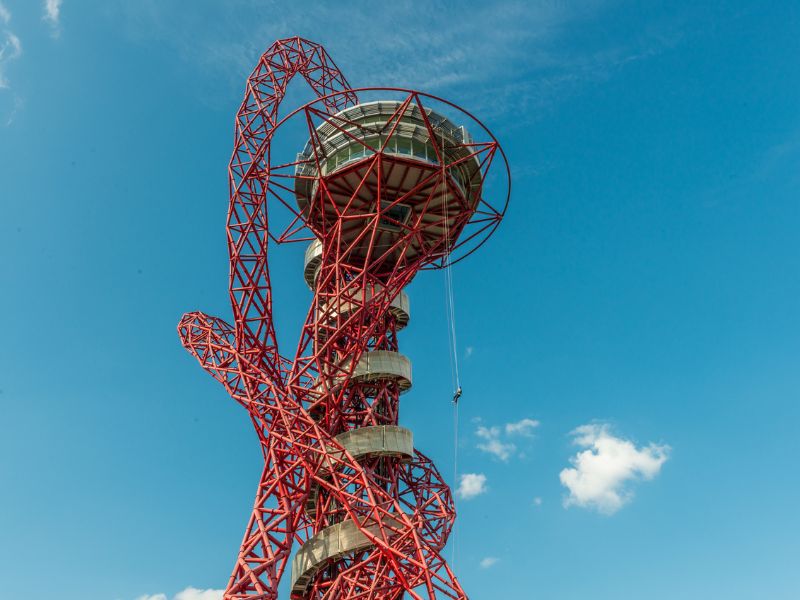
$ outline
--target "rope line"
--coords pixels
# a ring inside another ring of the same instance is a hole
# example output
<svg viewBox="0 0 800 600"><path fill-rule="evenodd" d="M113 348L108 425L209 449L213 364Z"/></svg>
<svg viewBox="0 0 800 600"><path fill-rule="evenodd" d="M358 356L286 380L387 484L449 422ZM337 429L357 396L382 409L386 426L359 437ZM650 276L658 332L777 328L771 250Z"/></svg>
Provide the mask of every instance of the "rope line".
<svg viewBox="0 0 800 600"><path fill-rule="evenodd" d="M451 376L453 388L453 401L457 404L461 391L460 375L457 348L455 306L451 256L451 242L449 228L449 203L447 198L446 171L446 165L444 161L444 132L442 131L441 153L442 157L442 201L444 212L445 248L444 265L445 277L446 309L448 324L448 335L450 346Z"/></svg>
<svg viewBox="0 0 800 600"><path fill-rule="evenodd" d="M442 128L441 135L440 156L441 154L442 191L441 195L444 215L445 253L443 260L445 275L445 296L446 318L448 322L448 335L452 390L454 443L453 454L453 485L458 486L458 453L459 419L458 405L462 390L461 386L456 333L455 306L453 279L452 273L451 252L452 247L449 229L449 204L447 196L447 170L444 149L445 144L444 131ZM457 551L457 522L453 524L452 537L452 547L451 566L455 570ZM455 505L455 492L452 499Z"/></svg>

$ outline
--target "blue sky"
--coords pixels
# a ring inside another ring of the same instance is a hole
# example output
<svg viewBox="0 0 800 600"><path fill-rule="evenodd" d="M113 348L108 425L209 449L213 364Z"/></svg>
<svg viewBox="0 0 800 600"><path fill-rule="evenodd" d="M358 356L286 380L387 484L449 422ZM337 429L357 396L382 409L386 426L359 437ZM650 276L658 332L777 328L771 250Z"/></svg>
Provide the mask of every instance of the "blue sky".
<svg viewBox="0 0 800 600"><path fill-rule="evenodd" d="M228 579L260 474L260 455L252 427L243 413L180 347L174 328L182 312L198 309L228 318L225 220L232 123L246 76L261 51L277 38L298 34L323 43L354 85L409 85L450 98L482 118L502 142L513 168L514 193L506 221L483 250L453 269L464 396L460 407L459 468L465 494L459 501L456 571L471 598L794 599L800 597L800 476L797 470L800 373L800 249L800 6L792 2L592 2L331 4L252 2L48 2L2 0L0 11L0 293L0 597L17 598L42 588L64 600L211 600ZM453 439L443 275L426 272L411 284L412 322L399 341L414 363L415 388L403 398L401 420L452 483ZM301 279L302 247L280 247L272 260L280 336L294 340L310 297ZM310 96L299 82L288 99L296 105Z"/></svg>

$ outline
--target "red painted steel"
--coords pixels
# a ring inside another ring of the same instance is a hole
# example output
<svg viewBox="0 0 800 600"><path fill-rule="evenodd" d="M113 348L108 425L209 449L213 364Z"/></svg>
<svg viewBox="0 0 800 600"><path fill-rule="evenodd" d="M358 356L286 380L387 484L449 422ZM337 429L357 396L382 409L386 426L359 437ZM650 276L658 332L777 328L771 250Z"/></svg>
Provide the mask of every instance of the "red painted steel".
<svg viewBox="0 0 800 600"><path fill-rule="evenodd" d="M331 116L359 100L322 46L298 37L276 41L261 58L247 82L246 94L235 121L235 148L229 165L230 199L227 227L231 266L229 289L235 325L199 312L186 313L177 328L183 345L249 414L261 443L265 464L239 554L225 593L225 599L275 599L294 544L298 547L324 528L352 519L371 544L366 549L329 560L304 589L293 591L293 598L402 598L467 598L441 554L456 517L451 492L430 460L417 450L411 462L391 456L352 457L336 440L335 435L368 425L397 425L400 391L397 380L353 380L354 369L366 351L398 351L396 317L389 305L420 269L441 264L460 244L492 233L506 208L494 209L483 198L482 182L497 152L506 162L496 141L461 143L458 160L447 160L444 141L435 147L438 161L421 162L384 152L404 111L438 99L418 92L391 90L405 95L378 146L365 148L364 158L332 174L321 174L319 146L313 142L309 158L272 166L271 141L279 124L278 107L293 76L300 73L319 98L291 114L305 119L312 142L324 120L343 131L353 125ZM273 320L267 249L269 239L279 242L295 239L304 230L322 242L322 256L311 305L294 359L280 357ZM473 159L481 169L476 201L455 183L454 171ZM277 235L270 230L268 204L289 212L292 221ZM394 222L392 208L412 200L415 210L407 223ZM298 186L310 191L306 210L298 209L295 196ZM413 173L414 181L392 189L398 173ZM423 120L432 141L440 134L426 115ZM316 510L305 509L313 487Z"/></svg>

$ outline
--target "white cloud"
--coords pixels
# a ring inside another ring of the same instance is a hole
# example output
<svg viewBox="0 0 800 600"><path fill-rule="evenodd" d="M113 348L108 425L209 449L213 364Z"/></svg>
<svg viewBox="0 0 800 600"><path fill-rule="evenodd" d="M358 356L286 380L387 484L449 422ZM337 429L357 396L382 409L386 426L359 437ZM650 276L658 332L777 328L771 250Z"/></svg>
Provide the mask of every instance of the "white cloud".
<svg viewBox="0 0 800 600"><path fill-rule="evenodd" d="M487 479L484 474L467 473L461 475L459 487L457 492L460 497L465 500L473 498L486 492L487 490L486 483Z"/></svg>
<svg viewBox="0 0 800 600"><path fill-rule="evenodd" d="M220 589L200 589L189 586L175 595L173 600L221 600L223 596L224 590ZM168 600L167 595L162 593L157 594L140 596L135 600Z"/></svg>
<svg viewBox="0 0 800 600"><path fill-rule="evenodd" d="M505 432L509 435L522 435L528 437L532 436L533 430L539 426L539 421L529 418L525 418L515 423L509 423L505 425Z"/></svg>
<svg viewBox="0 0 800 600"><path fill-rule="evenodd" d="M533 500L533 504L538 507L539 506L541 506L543 501L541 497L535 497Z"/></svg>
<svg viewBox="0 0 800 600"><path fill-rule="evenodd" d="M630 489L630 483L637 480L649 480L655 477L668 457L670 450L669 446L651 443L645 447L637 448L631 441L616 437L611 434L607 425L590 424L577 427L572 433L574 444L585 449L578 452L570 461L573 467L562 470L560 474L560 482L570 491L564 502L565 507L573 505L596 510L604 514L612 514L632 499L633 493Z"/></svg>
<svg viewBox="0 0 800 600"><path fill-rule="evenodd" d="M175 600L221 600L224 592L224 590L210 589L205 589L205 590L188 587L186 589L175 595Z"/></svg>
<svg viewBox="0 0 800 600"><path fill-rule="evenodd" d="M476 431L477 436L483 441L478 443L477 447L503 461L507 461L515 451L517 447L512 443L500 441L500 428L495 426L493 427L479 426Z"/></svg>
<svg viewBox="0 0 800 600"><path fill-rule="evenodd" d="M479 563L481 568L485 569L489 568L493 566L499 562L499 559L495 557L485 557Z"/></svg>
<svg viewBox="0 0 800 600"><path fill-rule="evenodd" d="M9 63L19 58L22 54L22 43L18 36L12 31L4 28L0 33L0 90L4 89L8 89L10 85L5 73ZM0 2L0 21L4 25L9 25L12 16L9 10Z"/></svg>
<svg viewBox="0 0 800 600"><path fill-rule="evenodd" d="M44 15L44 19L55 25L59 24L60 11L63 0L45 0L44 5L45 14Z"/></svg>
<svg viewBox="0 0 800 600"><path fill-rule="evenodd" d="M516 454L520 459L526 455L521 452L517 454L517 445L505 438L512 436L533 437L533 430L539 426L539 421L527 417L519 421L505 424L503 427L479 425L476 430L476 434L479 439L477 446L480 450L484 451L505 462Z"/></svg>
<svg viewBox="0 0 800 600"><path fill-rule="evenodd" d="M3 27L0 31L0 92L10 90L10 83L6 75L6 70L10 62L17 60L22 54L22 44L19 38L14 32L7 28L12 18L12 14L1 1L0 4L0 23ZM3 125L7 126L11 124L16 114L21 108L23 104L22 98L16 92L7 97L0 97L0 109L2 113Z"/></svg>
<svg viewBox="0 0 800 600"><path fill-rule="evenodd" d="M63 0L44 0L44 14L43 19L51 26L52 34L56 38L60 33L60 13Z"/></svg>
<svg viewBox="0 0 800 600"><path fill-rule="evenodd" d="M4 31L0 45L0 88L8 88L8 82L4 76L4 67L10 62L20 57L22 53L22 45L20 40L12 31Z"/></svg>

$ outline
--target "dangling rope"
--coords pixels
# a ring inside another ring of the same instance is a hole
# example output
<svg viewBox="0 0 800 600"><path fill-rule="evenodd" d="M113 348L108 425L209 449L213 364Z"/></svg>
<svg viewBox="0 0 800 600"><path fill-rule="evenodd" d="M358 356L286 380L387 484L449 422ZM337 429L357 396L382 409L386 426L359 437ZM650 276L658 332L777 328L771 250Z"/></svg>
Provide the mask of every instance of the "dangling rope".
<svg viewBox="0 0 800 600"><path fill-rule="evenodd" d="M455 307L451 258L451 242L449 230L449 204L447 196L446 173L446 165L444 161L444 132L443 127L441 133L442 138L440 152L442 156L442 191L441 195L444 213L445 253L443 260L445 275L446 309L448 324L448 335L450 346L450 354L451 374L453 389L453 402L456 406L462 393L458 360L455 315Z"/></svg>
<svg viewBox="0 0 800 600"><path fill-rule="evenodd" d="M443 263L445 274L446 310L448 325L448 333L451 376L451 382L453 389L452 403L454 408L453 417L454 442L453 477L454 485L458 485L458 453L459 419L458 403L462 393L459 370L456 331L454 291L451 258L451 242L449 230L449 203L447 195L446 166L444 151L445 140L444 135L444 130L442 126L440 148L442 176L442 200L444 216L445 252ZM451 565L455 570L456 556L456 541L457 525L454 524L452 534L452 550Z"/></svg>

